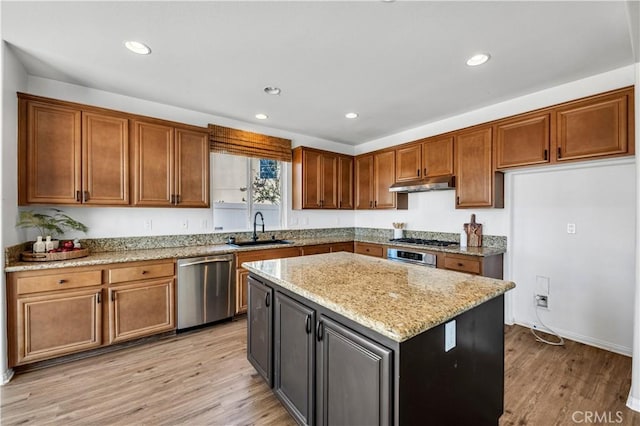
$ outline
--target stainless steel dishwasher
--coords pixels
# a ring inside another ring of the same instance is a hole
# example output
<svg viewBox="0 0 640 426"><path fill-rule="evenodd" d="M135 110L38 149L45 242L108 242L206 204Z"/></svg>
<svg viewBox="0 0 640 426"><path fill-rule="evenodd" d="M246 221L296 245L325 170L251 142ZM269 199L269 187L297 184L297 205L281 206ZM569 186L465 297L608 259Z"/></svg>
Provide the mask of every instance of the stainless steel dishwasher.
<svg viewBox="0 0 640 426"><path fill-rule="evenodd" d="M178 330L192 327L232 317L234 313L235 297L234 255L230 254L193 258L179 259L177 263L177 326Z"/></svg>

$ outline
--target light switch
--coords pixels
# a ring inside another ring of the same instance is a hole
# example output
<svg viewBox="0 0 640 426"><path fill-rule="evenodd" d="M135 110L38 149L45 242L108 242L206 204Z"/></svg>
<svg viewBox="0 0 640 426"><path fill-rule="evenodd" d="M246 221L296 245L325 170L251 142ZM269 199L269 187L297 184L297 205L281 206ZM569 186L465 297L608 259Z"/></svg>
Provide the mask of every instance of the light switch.
<svg viewBox="0 0 640 426"><path fill-rule="evenodd" d="M445 324L445 352L448 352L456 346L456 322L457 321L453 320Z"/></svg>

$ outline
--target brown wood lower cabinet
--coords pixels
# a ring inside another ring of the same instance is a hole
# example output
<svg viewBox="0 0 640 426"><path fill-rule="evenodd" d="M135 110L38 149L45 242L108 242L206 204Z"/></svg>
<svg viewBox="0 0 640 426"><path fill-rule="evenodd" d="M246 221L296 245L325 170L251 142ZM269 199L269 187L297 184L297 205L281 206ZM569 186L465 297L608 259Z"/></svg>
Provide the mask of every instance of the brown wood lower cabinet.
<svg viewBox="0 0 640 426"><path fill-rule="evenodd" d="M29 363L76 352L96 348L102 345L102 327L101 288L59 291L52 294L36 294L18 298L15 302L17 317L13 327L17 338L14 342L14 356L15 364Z"/></svg>
<svg viewBox="0 0 640 426"><path fill-rule="evenodd" d="M173 330L175 326L174 302L175 296L174 259L126 263L114 265L61 268L62 269L16 272L7 274L7 299L9 367L27 364L97 348L114 343Z"/></svg>
<svg viewBox="0 0 640 426"><path fill-rule="evenodd" d="M440 253L438 257L438 268L440 268L469 273L499 279L503 279L503 255L501 254L483 257L459 254L444 253Z"/></svg>
<svg viewBox="0 0 640 426"><path fill-rule="evenodd" d="M354 245L354 252L358 254L362 254L377 257L386 258L385 246L378 244L371 243L355 242Z"/></svg>
<svg viewBox="0 0 640 426"><path fill-rule="evenodd" d="M172 330L175 328L174 311L174 278L146 281L109 288L109 344Z"/></svg>

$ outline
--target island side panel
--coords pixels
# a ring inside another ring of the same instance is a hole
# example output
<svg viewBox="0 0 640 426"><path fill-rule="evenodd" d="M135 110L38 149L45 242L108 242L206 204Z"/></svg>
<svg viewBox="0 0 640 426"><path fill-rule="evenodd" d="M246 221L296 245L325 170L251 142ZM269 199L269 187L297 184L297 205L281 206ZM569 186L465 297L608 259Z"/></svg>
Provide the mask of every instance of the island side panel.
<svg viewBox="0 0 640 426"><path fill-rule="evenodd" d="M503 410L504 372L504 297L501 295L457 316L456 320L456 346L445 353L445 322L410 339L401 343L396 365L398 369L396 401L396 424L407 425L418 425L427 422L442 425L472 424L477 425L497 425Z"/></svg>

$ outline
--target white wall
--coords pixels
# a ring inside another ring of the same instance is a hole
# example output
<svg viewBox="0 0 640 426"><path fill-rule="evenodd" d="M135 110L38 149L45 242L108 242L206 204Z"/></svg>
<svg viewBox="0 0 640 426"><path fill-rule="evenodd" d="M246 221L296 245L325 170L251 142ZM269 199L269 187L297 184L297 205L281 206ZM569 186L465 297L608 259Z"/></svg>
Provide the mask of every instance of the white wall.
<svg viewBox="0 0 640 426"><path fill-rule="evenodd" d="M513 227L510 250L512 267L510 278L518 285L512 292L513 313L518 323L526 325L539 324L534 307L534 293L549 295L549 310L537 309L542 321L563 336L629 355L631 351L633 336L632 318L634 313L635 263L635 215L636 193L635 177L636 169L634 160L625 160L592 164L581 163L568 167L554 167L547 170L531 170L516 172L512 176L513 192L510 211ZM567 234L567 223L576 224L576 234ZM538 276L549 279L548 289L537 282Z"/></svg>
<svg viewBox="0 0 640 426"><path fill-rule="evenodd" d="M0 201L1 221L0 232L0 264L4 266L4 247L16 244L20 241L14 225L17 217L17 187L16 183L17 175L17 101L16 92L26 89L27 79L25 70L8 48L4 42L0 42L0 67L2 74L0 81L2 88L2 114L1 133L2 141L0 153L0 183L2 190L2 195ZM1 383L8 381L7 341L6 332L5 276L3 272L0 276L0 368L2 372Z"/></svg>

